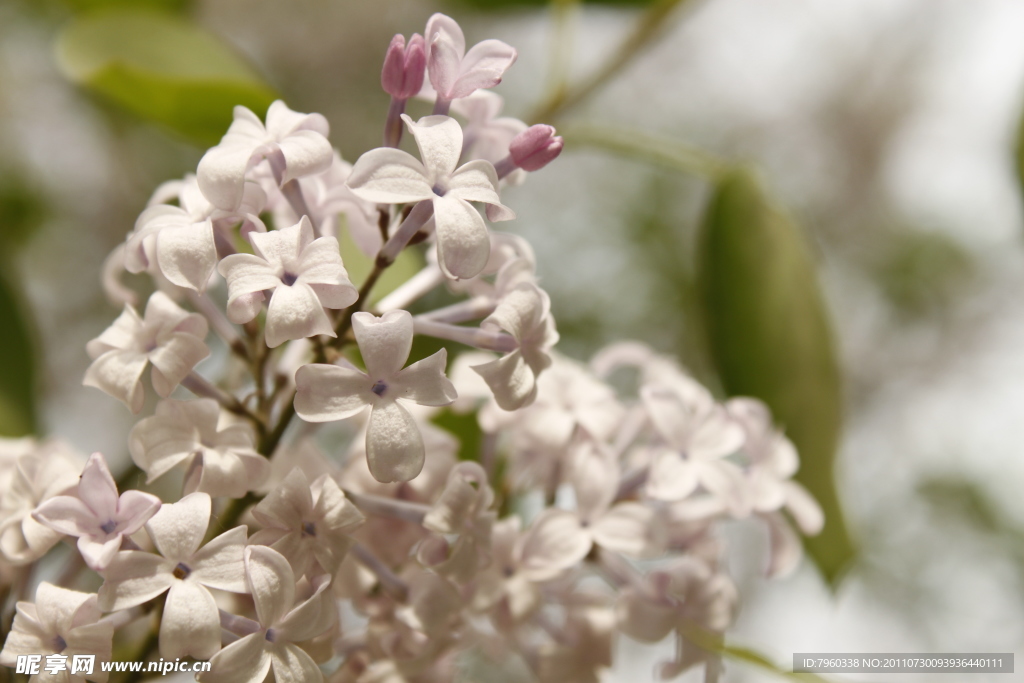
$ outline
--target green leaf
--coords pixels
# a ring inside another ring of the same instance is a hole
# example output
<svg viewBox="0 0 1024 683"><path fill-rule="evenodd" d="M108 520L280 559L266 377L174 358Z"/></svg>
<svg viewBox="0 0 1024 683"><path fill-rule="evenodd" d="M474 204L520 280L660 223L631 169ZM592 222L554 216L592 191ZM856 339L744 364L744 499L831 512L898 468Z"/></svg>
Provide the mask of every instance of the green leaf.
<svg viewBox="0 0 1024 683"><path fill-rule="evenodd" d="M116 9L75 19L58 37L57 58L62 70L69 79L97 93L107 100L145 120L159 124L199 144L214 145L226 131L232 120L232 110L235 105L245 105L261 116L277 96L242 59L214 36L183 20L158 12Z"/></svg>
<svg viewBox="0 0 1024 683"><path fill-rule="evenodd" d="M372 291L369 303L374 303L419 272L425 265L424 259L417 249L407 248L401 252L393 264L384 271ZM373 261L360 250L352 239L347 229L339 229L338 234L341 256L350 279L358 289L373 268ZM339 220L344 224L343 216L339 216Z"/></svg>
<svg viewBox="0 0 1024 683"><path fill-rule="evenodd" d="M191 0L63 0L63 4L67 6L74 12L82 14L115 8L149 8L179 12L183 11L191 4Z"/></svg>
<svg viewBox="0 0 1024 683"><path fill-rule="evenodd" d="M766 402L799 451L802 465L796 478L819 500L827 520L822 534L805 540L807 550L824 574L833 583L855 554L843 517L834 482L833 461L840 435L842 411L840 372L831 328L815 270L815 264L801 231L788 216L771 204L749 169L736 169L722 175L716 184L701 228L698 259L698 289L712 358L727 394L754 396Z"/></svg>
<svg viewBox="0 0 1024 683"><path fill-rule="evenodd" d="M17 437L34 433L36 429L35 388L35 374L36 362L32 337L21 306L5 278L0 278L0 365L0 436ZM10 272L10 268L5 268L5 272Z"/></svg>

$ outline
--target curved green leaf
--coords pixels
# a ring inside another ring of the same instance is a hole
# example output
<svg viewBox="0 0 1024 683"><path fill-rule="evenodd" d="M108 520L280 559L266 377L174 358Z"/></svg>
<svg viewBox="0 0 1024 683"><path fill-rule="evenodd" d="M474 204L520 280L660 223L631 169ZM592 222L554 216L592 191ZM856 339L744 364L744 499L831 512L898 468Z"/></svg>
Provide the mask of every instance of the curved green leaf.
<svg viewBox="0 0 1024 683"><path fill-rule="evenodd" d="M64 30L57 41L57 61L68 78L143 119L162 125L199 144L208 145L216 143L231 124L233 106L241 103L261 115L277 96L242 59L214 36L181 19L155 12L118 9L76 19Z"/></svg>
<svg viewBox="0 0 1024 683"><path fill-rule="evenodd" d="M17 437L34 433L36 429L35 388L36 363L32 337L21 307L6 279L0 277L0 366L0 437Z"/></svg>
<svg viewBox="0 0 1024 683"><path fill-rule="evenodd" d="M833 460L840 436L842 409L840 373L830 323L815 272L815 265L801 232L788 216L770 204L751 172L741 168L724 174L716 184L701 230L698 267L698 284L711 355L727 394L755 396L765 401L800 452L802 466L796 478L820 501L827 520L822 534L805 541L808 552L829 580L834 581L854 554L835 488Z"/></svg>

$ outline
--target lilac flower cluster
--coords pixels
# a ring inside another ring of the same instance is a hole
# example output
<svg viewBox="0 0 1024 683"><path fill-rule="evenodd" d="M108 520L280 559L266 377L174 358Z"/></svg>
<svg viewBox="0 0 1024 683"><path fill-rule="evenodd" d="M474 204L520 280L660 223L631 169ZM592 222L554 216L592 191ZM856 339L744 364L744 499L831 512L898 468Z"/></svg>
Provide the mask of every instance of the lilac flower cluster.
<svg viewBox="0 0 1024 683"><path fill-rule="evenodd" d="M559 156L563 143L552 128L500 116L502 99L489 91L516 60L516 50L494 39L469 48L456 21L436 13L422 35L394 37L383 60L382 85L391 98L382 145L348 165L331 146L327 119L273 103L263 120L241 106L223 140L204 155L195 174L161 186L105 269L105 289L125 310L86 350L93 360L83 380L141 413L151 387L160 399L127 437L134 468L120 482L180 481L180 497L122 490L100 453L85 459L64 443L29 439L0 441L0 584L40 562L61 539L75 538L81 566L63 574L68 585L80 585L89 571L103 580L95 594L41 581L33 601L21 601L0 664L12 667L19 654L91 654L108 661L121 631L152 631L155 656L213 661L199 681L260 682L272 671L276 681L378 683L450 681L474 662L528 670L540 681L595 681L611 661L616 634L647 642L675 637L678 655L658 671L666 679L699 664L713 682L722 668L722 642L737 609L738 593L724 568L720 527L728 520L757 519L770 531L769 575L789 572L801 558L798 530L813 535L824 522L816 502L792 479L799 458L762 403L752 399L718 400L673 362L636 343L612 345L584 365L553 352L558 335L531 247L520 237L488 227L515 217L500 197L504 185L521 182ZM401 252L431 242L423 269L379 299L372 290ZM373 263L359 288L349 278L338 243L346 235ZM198 373L211 328L229 361L217 381ZM121 272L147 273L156 287L140 315ZM442 412L474 425L479 443L471 449L435 421ZM440 339L447 347L409 364L416 336ZM416 96L434 102L434 113L413 121L404 110ZM427 311L422 300L439 289L451 303ZM405 129L412 135L419 156L397 149Z"/></svg>

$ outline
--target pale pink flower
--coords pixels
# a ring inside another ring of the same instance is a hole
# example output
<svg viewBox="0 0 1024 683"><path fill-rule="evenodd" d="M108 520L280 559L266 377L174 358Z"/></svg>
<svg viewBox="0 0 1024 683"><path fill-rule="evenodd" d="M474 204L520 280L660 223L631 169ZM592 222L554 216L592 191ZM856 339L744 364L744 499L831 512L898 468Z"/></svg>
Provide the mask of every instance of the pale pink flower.
<svg viewBox="0 0 1024 683"><path fill-rule="evenodd" d="M56 496L45 501L34 510L33 517L39 522L63 534L78 537L77 546L87 565L96 571L104 570L121 546L122 538L138 531L160 508L162 502L156 496L135 490L126 491L119 496L116 483L101 453L94 453L89 459L82 473L74 496Z"/></svg>
<svg viewBox="0 0 1024 683"><path fill-rule="evenodd" d="M468 278L479 274L487 264L490 242L484 220L470 202L481 202L488 205L487 216L492 221L510 220L516 215L501 203L497 192L498 179L493 166L487 161L473 160L457 168L462 151L463 135L458 122L448 116L426 116L415 122L404 114L403 119L416 140L422 162L404 151L392 148L378 148L365 153L356 161L348 182L354 194L368 201L389 204L399 204L432 201L436 230L438 263L444 273L450 278Z"/></svg>
<svg viewBox="0 0 1024 683"><path fill-rule="evenodd" d="M456 397L454 387L444 374L448 352L444 349L403 369L411 350L413 334L412 316L406 311L391 311L378 318L363 311L352 316L352 326L367 372L363 373L353 367L319 364L302 366L296 373L295 409L300 417L311 422L335 421L357 415L367 408L371 409L365 440L368 465L373 476L380 482L407 481L417 476L423 467L425 450L419 430L411 415L398 401L404 400L427 406L448 406Z"/></svg>
<svg viewBox="0 0 1024 683"><path fill-rule="evenodd" d="M197 492L186 496L176 503L164 505L144 526L161 555L140 551L124 551L117 554L103 573L105 581L98 594L99 605L105 612L136 606L167 592L160 626L159 645L161 656L166 659L189 656L199 659L210 659L220 648L220 620L217 603L209 588L238 593L248 593L244 575L243 556L247 531L245 526L234 527L200 548L208 527L211 513L211 500L209 494Z"/></svg>
<svg viewBox="0 0 1024 683"><path fill-rule="evenodd" d="M249 544L270 546L287 557L296 577L335 574L352 544L351 534L366 521L359 510L349 501L333 479L326 473L311 483L302 470L296 468L252 510L252 516L265 527L251 536Z"/></svg>
<svg viewBox="0 0 1024 683"><path fill-rule="evenodd" d="M278 186L291 180L324 171L331 165L333 150L327 138L330 126L321 114L303 114L290 110L280 99L271 104L267 112L265 126L255 114L244 106L234 107L234 121L218 145L208 150L199 163L197 173L199 187L210 202L221 209L236 210L242 203L247 172L264 159L268 160Z"/></svg>
<svg viewBox="0 0 1024 683"><path fill-rule="evenodd" d="M139 421L129 433L129 447L133 461L147 474L148 484L179 465L186 469L185 489L187 493L202 491L213 497L223 496L239 498L262 484L270 470L269 461L256 451L251 430L243 424L224 424L219 404L213 398L182 401L167 399L158 404L154 415Z"/></svg>
<svg viewBox="0 0 1024 683"><path fill-rule="evenodd" d="M336 620L336 611L328 589L329 577L322 576L313 581L313 595L296 605L296 579L288 560L280 553L266 546L250 545L244 551L245 582L254 601L259 629L230 644L212 657L210 672L196 676L199 682L234 683L260 683L272 669L275 679L281 682L312 683L323 681L323 676L317 664L298 643L309 640L326 632Z"/></svg>
<svg viewBox="0 0 1024 683"><path fill-rule="evenodd" d="M465 37L456 20L436 12L428 21L424 36L428 45L427 64L429 79L439 98L448 101L469 96L478 89L491 88L500 83L505 71L516 61L517 51L502 41L491 39L476 44L467 53Z"/></svg>
<svg viewBox="0 0 1024 683"><path fill-rule="evenodd" d="M232 323L250 322L261 311L265 291L273 290L268 306L265 332L267 346L274 348L286 341L322 334L336 336L325 308L339 309L347 307L356 301L358 293L349 280L341 259L337 239L332 237L315 238L309 218L304 216L298 223L290 227L265 233L251 233L249 237L257 254L232 254L220 263L219 269L228 282L229 294L227 314Z"/></svg>
<svg viewBox="0 0 1024 683"><path fill-rule="evenodd" d="M54 674L48 673L42 665L39 673L31 677L32 683L81 683L86 680L105 683L109 676L100 664L111 661L114 625L102 621L96 595L67 589L43 581L36 590L34 603L18 601L16 615L0 656L0 666L15 667L19 655L43 655L43 666L47 655L62 655L66 657L67 668ZM90 655L96 658L92 673L84 676L79 673L73 675L69 672L75 655Z"/></svg>
<svg viewBox="0 0 1024 683"><path fill-rule="evenodd" d="M129 305L107 330L87 344L86 349L93 361L86 373L83 384L98 388L125 403L134 414L141 411L144 399L142 375L147 366L152 366L151 377L154 390L160 397L167 397L192 370L197 363L209 355L209 349L203 341L208 331L208 321L200 314L189 313L176 304L165 293L157 292L150 297L143 318Z"/></svg>

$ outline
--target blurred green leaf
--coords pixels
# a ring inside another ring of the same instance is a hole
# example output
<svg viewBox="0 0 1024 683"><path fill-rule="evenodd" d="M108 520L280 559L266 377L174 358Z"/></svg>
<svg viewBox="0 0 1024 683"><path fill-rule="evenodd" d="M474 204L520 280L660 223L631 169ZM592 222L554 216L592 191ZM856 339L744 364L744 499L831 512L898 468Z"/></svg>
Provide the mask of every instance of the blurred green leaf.
<svg viewBox="0 0 1024 683"><path fill-rule="evenodd" d="M261 116L277 96L242 59L216 37L181 19L162 13L129 9L116 9L76 19L61 34L57 43L57 61L68 78L145 120L159 124L201 145L214 145L231 124L234 105L245 105Z"/></svg>
<svg viewBox="0 0 1024 683"><path fill-rule="evenodd" d="M431 420L436 425L449 432L459 439L460 445L458 456L459 460L470 460L479 461L480 457L483 434L475 412L459 413L446 409L436 414Z"/></svg>
<svg viewBox="0 0 1024 683"><path fill-rule="evenodd" d="M370 298L371 305L419 272L425 265L423 257L417 249L409 248L402 251L392 265L383 273L373 289ZM347 229L340 229L338 233L341 256L350 279L358 289L372 270L373 261L360 250L352 239Z"/></svg>
<svg viewBox="0 0 1024 683"><path fill-rule="evenodd" d="M38 191L25 181L20 173L10 172L0 178L0 215L3 219L0 223L0 253L4 253L25 243L29 238L42 224L46 218L48 210L45 198Z"/></svg>
<svg viewBox="0 0 1024 683"><path fill-rule="evenodd" d="M827 521L822 534L804 541L809 553L828 579L834 582L855 553L847 531L835 487L833 461L841 429L841 383L835 347L812 256L798 227L768 200L750 170L736 169L724 174L716 184L701 229L698 263L698 283L711 355L727 394L755 396L765 401L800 452L802 466L796 478L808 488L822 506Z"/></svg>
<svg viewBox="0 0 1024 683"><path fill-rule="evenodd" d="M35 433L36 424L35 401L35 374L36 362L32 337L21 306L6 278L0 277L0 366L0 436L15 437ZM10 272L10 268L5 268L5 274Z"/></svg>
<svg viewBox="0 0 1024 683"><path fill-rule="evenodd" d="M191 4L191 0L62 0L64 4L76 13L87 13L114 8L153 9L180 12L188 8Z"/></svg>
<svg viewBox="0 0 1024 683"><path fill-rule="evenodd" d="M904 229L897 232L874 269L877 280L889 300L899 312L910 318L918 318L944 312L974 275L974 264L969 253L953 239L941 233L912 229Z"/></svg>

